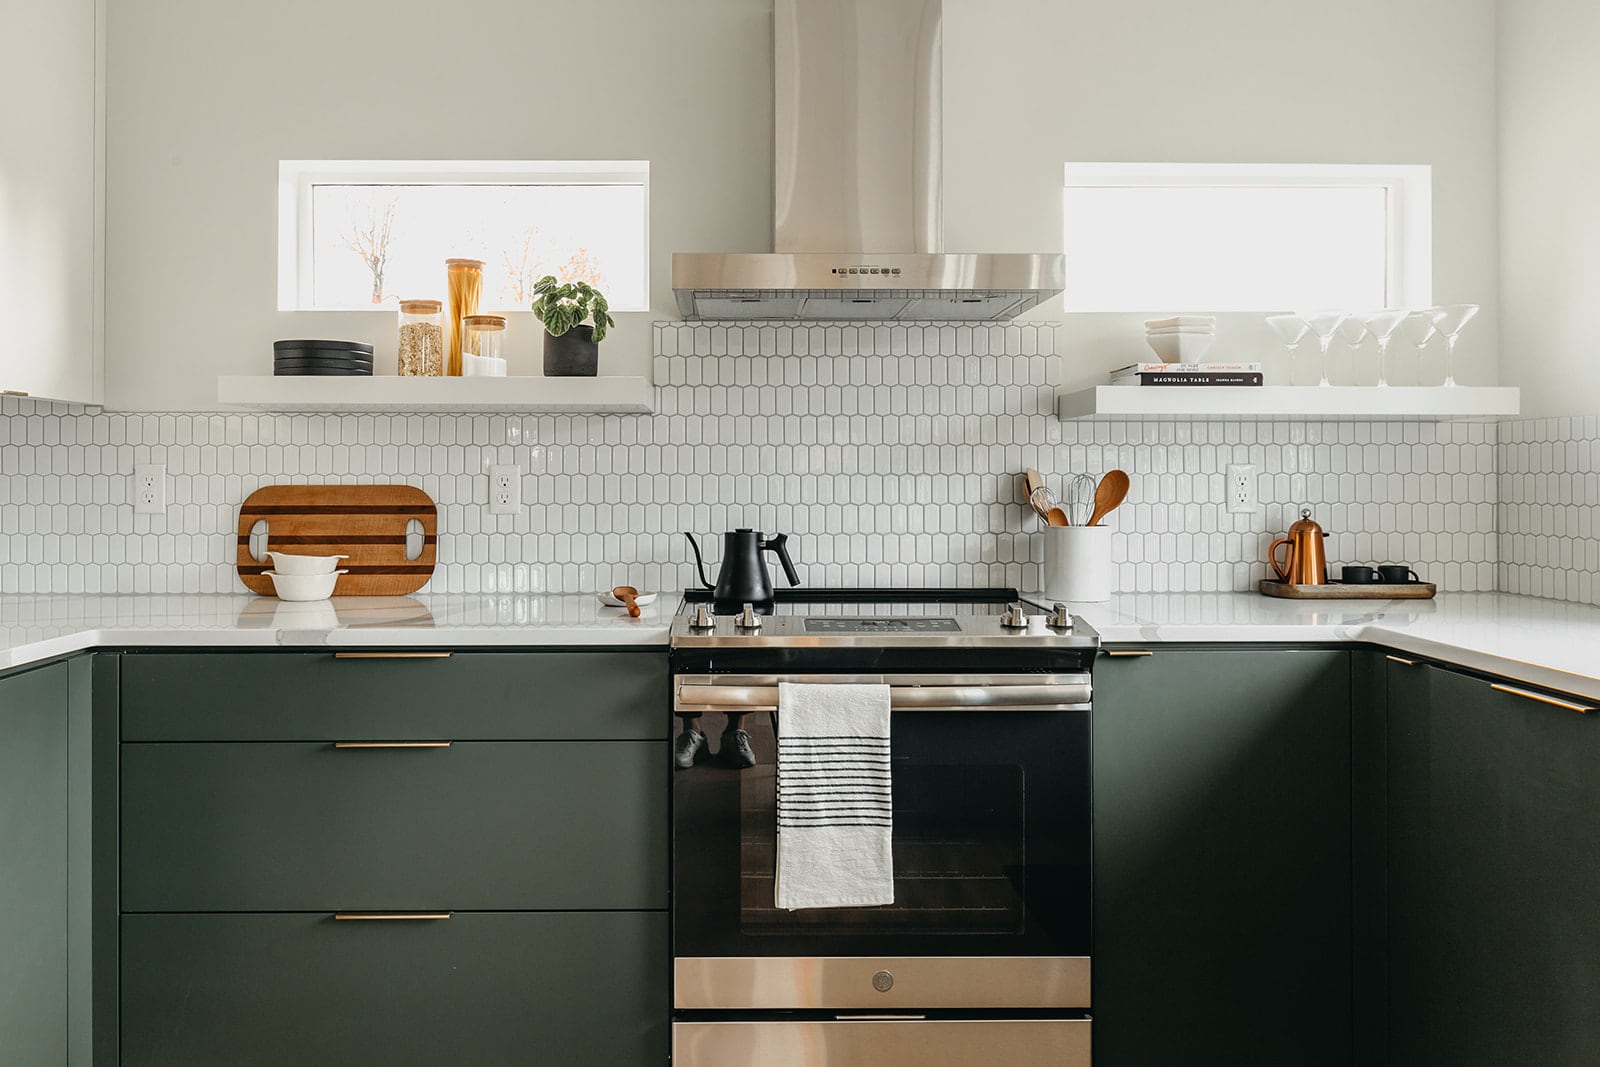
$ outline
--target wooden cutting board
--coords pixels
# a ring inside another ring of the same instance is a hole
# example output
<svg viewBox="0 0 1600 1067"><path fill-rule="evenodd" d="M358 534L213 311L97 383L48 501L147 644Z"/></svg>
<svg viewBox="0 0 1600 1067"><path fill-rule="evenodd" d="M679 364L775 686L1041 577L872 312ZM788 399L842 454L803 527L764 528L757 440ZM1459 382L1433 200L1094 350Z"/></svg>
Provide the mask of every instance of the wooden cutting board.
<svg viewBox="0 0 1600 1067"><path fill-rule="evenodd" d="M273 595L272 581L263 573L271 568L268 556L258 561L252 553L251 535L259 523L265 523L266 549L306 555L348 555L339 568L349 572L338 579L333 596L399 596L415 592L430 580L435 566L437 543L437 509L431 498L418 488L400 485L294 485L265 487L249 495L240 508L237 536L237 571L244 586L261 595ZM421 539L411 538L416 558L408 558L408 528L413 518L420 523Z"/></svg>
<svg viewBox="0 0 1600 1067"><path fill-rule="evenodd" d="M1314 585L1290 584L1272 580L1261 580L1257 589L1265 596L1288 599L1428 599L1435 596L1437 589L1435 583L1417 582L1391 584L1385 583L1344 584L1336 582Z"/></svg>

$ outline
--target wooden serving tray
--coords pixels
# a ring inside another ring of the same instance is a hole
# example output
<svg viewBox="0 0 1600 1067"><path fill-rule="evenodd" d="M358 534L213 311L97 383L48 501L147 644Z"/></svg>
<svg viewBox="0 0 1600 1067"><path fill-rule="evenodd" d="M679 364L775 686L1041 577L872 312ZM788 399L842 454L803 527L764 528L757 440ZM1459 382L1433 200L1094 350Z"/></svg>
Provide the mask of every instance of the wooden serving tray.
<svg viewBox="0 0 1600 1067"><path fill-rule="evenodd" d="M1436 584L1424 582L1347 584L1336 582L1313 585L1289 584L1274 580L1260 580L1259 592L1270 597L1289 599L1429 599L1435 596L1437 589Z"/></svg>
<svg viewBox="0 0 1600 1067"><path fill-rule="evenodd" d="M429 581L435 568L437 541L437 509L431 498L419 488L400 485L287 485L263 487L250 495L241 506L237 534L237 569L241 582L254 593L273 596L272 580L263 574L271 568L268 556L258 561L252 553L251 535L258 522L264 522L267 549L309 555L347 555L338 568L349 572L338 579L333 596L401 596L417 591ZM414 559L407 559L407 529L413 518L421 522L421 549Z"/></svg>

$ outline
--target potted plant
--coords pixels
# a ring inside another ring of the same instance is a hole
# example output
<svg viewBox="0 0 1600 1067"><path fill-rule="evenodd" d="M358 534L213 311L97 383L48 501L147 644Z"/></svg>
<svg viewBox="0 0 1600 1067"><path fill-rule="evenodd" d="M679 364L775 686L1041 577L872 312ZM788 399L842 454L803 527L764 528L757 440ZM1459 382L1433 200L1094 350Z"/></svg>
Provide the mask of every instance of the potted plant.
<svg viewBox="0 0 1600 1067"><path fill-rule="evenodd" d="M546 275L535 284L532 310L545 327L544 348L544 372L546 376L593 376L597 374L598 346L608 329L616 323L608 313L608 304L604 295L585 282L578 281L562 284L554 275Z"/></svg>

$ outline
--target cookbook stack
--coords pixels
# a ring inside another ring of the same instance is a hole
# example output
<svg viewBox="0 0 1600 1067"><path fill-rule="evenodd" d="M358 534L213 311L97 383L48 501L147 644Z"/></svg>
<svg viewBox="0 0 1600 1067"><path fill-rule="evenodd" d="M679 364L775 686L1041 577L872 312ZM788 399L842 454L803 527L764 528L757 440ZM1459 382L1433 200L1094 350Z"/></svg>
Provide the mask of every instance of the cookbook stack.
<svg viewBox="0 0 1600 1067"><path fill-rule="evenodd" d="M1221 362L1187 362L1183 363L1137 363L1116 369L1110 373L1111 385L1122 386L1259 386L1263 384L1262 365L1258 362L1231 363Z"/></svg>

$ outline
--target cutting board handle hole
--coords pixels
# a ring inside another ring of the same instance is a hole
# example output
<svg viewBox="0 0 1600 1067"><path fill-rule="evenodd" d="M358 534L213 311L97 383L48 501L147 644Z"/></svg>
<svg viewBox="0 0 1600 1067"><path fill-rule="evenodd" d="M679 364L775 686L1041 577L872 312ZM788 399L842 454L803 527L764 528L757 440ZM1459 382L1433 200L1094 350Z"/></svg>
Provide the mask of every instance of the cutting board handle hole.
<svg viewBox="0 0 1600 1067"><path fill-rule="evenodd" d="M267 559L269 526L267 519L258 519L252 526L249 536L249 553L256 563L264 563Z"/></svg>
<svg viewBox="0 0 1600 1067"><path fill-rule="evenodd" d="M407 521L405 540L405 558L409 561L414 561L421 557L425 544L425 530L423 522L417 518L412 518Z"/></svg>

